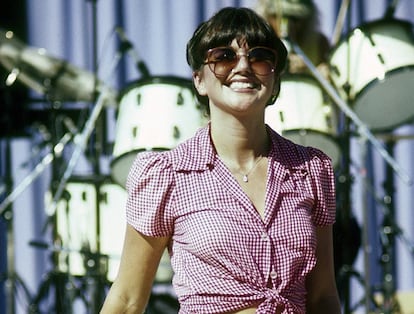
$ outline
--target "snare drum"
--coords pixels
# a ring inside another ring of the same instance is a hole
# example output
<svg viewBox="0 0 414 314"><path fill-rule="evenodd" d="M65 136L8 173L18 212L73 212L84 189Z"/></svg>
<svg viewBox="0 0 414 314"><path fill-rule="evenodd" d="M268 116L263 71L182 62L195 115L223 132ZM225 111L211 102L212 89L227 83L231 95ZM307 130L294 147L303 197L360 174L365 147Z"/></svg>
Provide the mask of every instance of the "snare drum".
<svg viewBox="0 0 414 314"><path fill-rule="evenodd" d="M173 148L183 141L194 135L197 130L207 122L199 105L190 80L173 77L153 77L135 83L128 87L122 94L119 105L116 130L116 136L113 153L114 158L111 164L111 170L114 181L124 187L127 175L136 156L137 152L149 150L168 150Z"/></svg>
<svg viewBox="0 0 414 314"><path fill-rule="evenodd" d="M280 93L275 103L267 107L265 113L265 120L268 125L285 137L300 145L315 147L323 151L331 158L334 165L338 165L340 154L337 139L337 120L335 110L327 100L322 90L316 81L311 76L298 74L292 74L282 76Z"/></svg>
<svg viewBox="0 0 414 314"><path fill-rule="evenodd" d="M126 224L125 215L126 191L117 184L112 183L110 179L97 179L90 177L72 178L67 184L62 199L58 204L56 212L56 242L62 246L62 251L57 254L57 270L76 276L82 276L86 275L89 267L96 266L100 274L104 273L109 281L113 281L118 271ZM93 261L100 264L89 264Z"/></svg>
<svg viewBox="0 0 414 314"><path fill-rule="evenodd" d="M386 130L400 125L414 118L414 107L411 102L414 97L414 41L411 24L407 22L398 20L379 20L357 27L334 49L330 59L332 80L344 98L349 99L356 114L373 130ZM349 93L345 92L349 88Z"/></svg>

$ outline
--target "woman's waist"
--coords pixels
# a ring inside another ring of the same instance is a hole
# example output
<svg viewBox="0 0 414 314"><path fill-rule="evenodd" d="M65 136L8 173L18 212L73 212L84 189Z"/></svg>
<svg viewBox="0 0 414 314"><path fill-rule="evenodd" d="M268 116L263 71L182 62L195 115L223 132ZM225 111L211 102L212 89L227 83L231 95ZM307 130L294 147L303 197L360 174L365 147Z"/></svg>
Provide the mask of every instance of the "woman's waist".
<svg viewBox="0 0 414 314"><path fill-rule="evenodd" d="M257 308L258 307L251 307L238 311L230 313L232 314L256 314ZM276 310L275 314L281 314L283 311L283 307L278 307Z"/></svg>

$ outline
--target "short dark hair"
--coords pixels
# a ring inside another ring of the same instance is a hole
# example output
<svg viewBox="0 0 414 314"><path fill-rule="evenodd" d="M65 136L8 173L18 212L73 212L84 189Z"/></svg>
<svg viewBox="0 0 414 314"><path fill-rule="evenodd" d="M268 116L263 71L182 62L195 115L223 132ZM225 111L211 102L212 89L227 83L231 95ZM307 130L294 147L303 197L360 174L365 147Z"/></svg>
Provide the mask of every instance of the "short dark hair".
<svg viewBox="0 0 414 314"><path fill-rule="evenodd" d="M264 46L273 49L277 52L277 62L275 71L275 75L279 76L286 67L287 51L283 43L270 25L266 22L264 18L251 9L242 7L225 7L217 12L208 20L200 24L195 31L192 37L188 42L186 52L187 61L193 71L199 71L205 61L207 51L212 48L230 45L233 40L245 40L249 47L260 46ZM207 97L199 97L200 102L205 103Z"/></svg>
<svg viewBox="0 0 414 314"><path fill-rule="evenodd" d="M264 46L274 49L277 53L277 64L276 73L282 72L285 66L287 52L285 46L268 23L264 19L251 9L245 8L226 7L217 12L214 16L207 21L200 24L187 44L187 61L193 70L199 70L205 61L207 50L214 47L230 45L233 39L244 39L250 47L259 46Z"/></svg>

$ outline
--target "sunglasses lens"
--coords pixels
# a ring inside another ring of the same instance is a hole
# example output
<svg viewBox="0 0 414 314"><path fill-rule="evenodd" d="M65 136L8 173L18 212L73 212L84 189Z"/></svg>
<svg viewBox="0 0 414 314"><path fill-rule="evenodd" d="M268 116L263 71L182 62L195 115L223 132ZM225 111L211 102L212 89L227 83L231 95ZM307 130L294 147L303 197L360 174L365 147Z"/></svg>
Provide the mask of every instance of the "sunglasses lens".
<svg viewBox="0 0 414 314"><path fill-rule="evenodd" d="M208 56L207 60L212 70L216 75L223 76L227 75L232 68L234 67L237 62L237 57L236 53L232 48L217 48L210 50Z"/></svg>
<svg viewBox="0 0 414 314"><path fill-rule="evenodd" d="M211 62L231 62L235 60L236 58L236 54L234 50L229 48L216 48L211 50L208 57L208 61Z"/></svg>
<svg viewBox="0 0 414 314"><path fill-rule="evenodd" d="M249 51L249 61L252 67L253 71L257 74L265 75L269 74L274 71L276 63L276 56L273 50L268 49L263 47L254 48Z"/></svg>

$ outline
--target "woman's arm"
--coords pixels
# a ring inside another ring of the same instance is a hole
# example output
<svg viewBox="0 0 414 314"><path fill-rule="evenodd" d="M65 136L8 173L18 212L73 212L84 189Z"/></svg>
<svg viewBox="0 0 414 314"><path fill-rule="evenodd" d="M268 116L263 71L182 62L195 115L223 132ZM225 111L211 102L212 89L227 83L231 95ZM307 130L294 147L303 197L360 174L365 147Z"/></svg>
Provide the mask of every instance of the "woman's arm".
<svg viewBox="0 0 414 314"><path fill-rule="evenodd" d="M333 250L333 245L332 226L316 227L317 241L317 249L316 254L317 258L317 262L315 267L309 275L307 279L307 314L311 314L315 313L320 314L326 313L329 314L340 314L341 312L340 303L336 286L334 269Z"/></svg>
<svg viewBox="0 0 414 314"><path fill-rule="evenodd" d="M102 314L139 313L143 313L150 296L153 282L159 263L161 256L169 241L169 237L149 237L140 233L128 224L126 230L123 250L118 274L105 300L104 304L100 313Z"/></svg>

